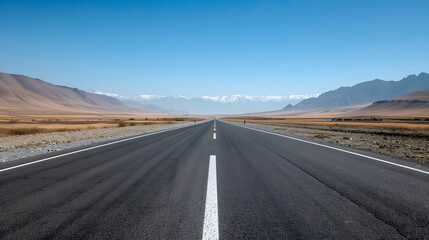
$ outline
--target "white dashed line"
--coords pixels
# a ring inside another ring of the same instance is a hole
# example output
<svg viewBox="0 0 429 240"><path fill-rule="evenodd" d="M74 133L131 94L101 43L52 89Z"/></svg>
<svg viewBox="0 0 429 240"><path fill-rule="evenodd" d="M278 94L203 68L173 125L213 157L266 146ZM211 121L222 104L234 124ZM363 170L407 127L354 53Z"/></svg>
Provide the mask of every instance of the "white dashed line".
<svg viewBox="0 0 429 240"><path fill-rule="evenodd" d="M216 139L216 133L213 134L213 139Z"/></svg>
<svg viewBox="0 0 429 240"><path fill-rule="evenodd" d="M216 155L211 155L210 157L208 173L207 190L204 221L203 233L202 240L210 240L219 239L218 215L218 206L217 189L216 166Z"/></svg>

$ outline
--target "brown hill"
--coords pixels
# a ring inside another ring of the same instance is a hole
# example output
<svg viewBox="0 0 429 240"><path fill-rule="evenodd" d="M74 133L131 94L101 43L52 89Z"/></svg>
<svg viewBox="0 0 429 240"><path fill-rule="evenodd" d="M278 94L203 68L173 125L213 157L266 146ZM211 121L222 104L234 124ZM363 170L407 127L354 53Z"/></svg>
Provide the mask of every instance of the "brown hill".
<svg viewBox="0 0 429 240"><path fill-rule="evenodd" d="M407 95L387 100L378 101L368 106L353 112L348 113L347 115L354 116L418 116L429 116L429 89L421 91L415 92Z"/></svg>
<svg viewBox="0 0 429 240"><path fill-rule="evenodd" d="M429 103L429 89L426 89L426 90L414 92L410 94L396 98L392 99L393 100L409 100L407 101L413 100L428 101Z"/></svg>
<svg viewBox="0 0 429 240"><path fill-rule="evenodd" d="M117 99L112 97L94 94L74 88L54 85L38 79L27 77L22 75L10 74L0 72L0 112L5 113L20 113L43 114L87 113L115 113L136 112L136 110L127 106Z"/></svg>

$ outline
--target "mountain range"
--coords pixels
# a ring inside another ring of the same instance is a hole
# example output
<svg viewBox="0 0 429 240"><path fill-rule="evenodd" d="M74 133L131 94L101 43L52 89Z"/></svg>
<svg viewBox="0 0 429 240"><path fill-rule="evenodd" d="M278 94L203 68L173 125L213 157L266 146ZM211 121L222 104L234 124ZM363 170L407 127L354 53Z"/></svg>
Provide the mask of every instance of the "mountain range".
<svg viewBox="0 0 429 240"><path fill-rule="evenodd" d="M203 114L253 112L259 111L280 109L286 103L296 103L301 99L311 97L310 95L293 95L285 97L281 96L255 96L239 95L189 98L181 95L173 96L165 96L143 95L133 98L126 97L111 93L107 93L96 90L89 92L75 88L60 86L46 82L42 80L21 75L4 73L0 72L0 112L15 114L20 113L43 114L72 114L79 113L83 114L102 113L137 113L182 115L191 113L196 114Z"/></svg>
<svg viewBox="0 0 429 240"><path fill-rule="evenodd" d="M247 113L281 109L285 104L292 103L297 103L301 100L307 98L316 96L318 95L301 95L279 96L258 96L238 95L216 96L204 96L191 98L179 95L177 96L165 96L141 95L132 100L142 103L155 105L164 108L180 109L193 114L228 114Z"/></svg>
<svg viewBox="0 0 429 240"><path fill-rule="evenodd" d="M218 114L256 113L260 115L336 115L340 114L355 115L429 115L429 89L429 74L423 73L416 75L410 75L398 81L386 81L378 79L361 83L350 87L343 87L318 95L263 96L234 95L222 96L206 96L190 98L180 95L171 96L141 95L137 97L131 98L95 90L92 93L75 88L55 85L41 80L21 75L4 73L0 72L0 113L21 114L67 114L124 113L167 114L173 115L192 114ZM283 108L282 112L277 110Z"/></svg>
<svg viewBox="0 0 429 240"><path fill-rule="evenodd" d="M134 97L120 96L119 94L102 92L98 90L91 90L91 92L98 94L115 97L128 104L134 105L138 103L148 105L161 107L165 109L175 109L176 112L192 114L228 114L247 113L281 109L285 104L298 103L300 100L318 96L318 94L308 95L299 95L277 96L270 95L266 96L257 96L241 95L237 94L233 95L213 96L189 97L181 95L171 95L167 96L157 95L141 95Z"/></svg>
<svg viewBox="0 0 429 240"><path fill-rule="evenodd" d="M25 114L29 113L34 114L84 114L117 113L160 113L169 114L169 111L155 106L138 105L132 106L124 103L117 98L109 96L91 93L79 89L56 85L37 79L21 75L4 73L0 72L0 113L19 114L17 113Z"/></svg>
<svg viewBox="0 0 429 240"><path fill-rule="evenodd" d="M373 102L400 97L420 90L429 89L429 74L425 73L421 73L418 75L410 75L398 81L388 81L377 79L360 83L350 87L341 87L335 90L326 92L315 98L311 98L303 100L294 106L289 105L283 108L286 114L289 112L295 114L310 114L313 112L319 112L328 111L332 112L338 109L338 112L345 112L354 110L363 106L372 104Z"/></svg>

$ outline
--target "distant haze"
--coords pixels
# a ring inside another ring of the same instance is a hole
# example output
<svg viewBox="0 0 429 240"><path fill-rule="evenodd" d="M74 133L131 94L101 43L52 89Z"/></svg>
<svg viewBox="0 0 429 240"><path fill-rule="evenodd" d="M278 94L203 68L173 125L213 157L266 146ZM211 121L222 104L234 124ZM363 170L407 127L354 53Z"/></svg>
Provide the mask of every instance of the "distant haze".
<svg viewBox="0 0 429 240"><path fill-rule="evenodd" d="M93 93L115 97L127 101L134 101L148 105L152 104L163 108L179 110L192 114L234 114L271 111L282 109L286 104L295 104L304 99L318 96L318 94L297 94L286 96L275 96L271 95L265 96L251 96L237 94L233 95L211 96L189 97L181 95L174 95L168 96L144 94L133 97L123 96L113 93L108 93L97 90L92 90Z"/></svg>

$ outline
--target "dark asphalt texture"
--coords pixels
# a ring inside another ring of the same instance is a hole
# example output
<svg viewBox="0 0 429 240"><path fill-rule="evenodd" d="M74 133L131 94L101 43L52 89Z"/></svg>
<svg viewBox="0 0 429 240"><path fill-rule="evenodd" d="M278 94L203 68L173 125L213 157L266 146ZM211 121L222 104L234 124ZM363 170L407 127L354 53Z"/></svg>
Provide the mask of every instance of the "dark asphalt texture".
<svg viewBox="0 0 429 240"><path fill-rule="evenodd" d="M114 144L14 169L0 173L0 239L202 239L209 160L210 155L216 155L219 223L219 239L429 239L429 175L331 149L244 128L216 120L216 140L213 139L213 121L203 123ZM50 156L67 151L0 164L0 169ZM412 163L373 154L364 153L400 164L415 167ZM415 166L425 171L429 171L427 167Z"/></svg>

